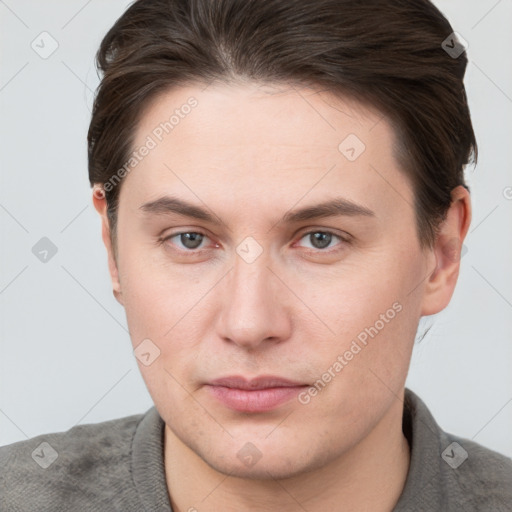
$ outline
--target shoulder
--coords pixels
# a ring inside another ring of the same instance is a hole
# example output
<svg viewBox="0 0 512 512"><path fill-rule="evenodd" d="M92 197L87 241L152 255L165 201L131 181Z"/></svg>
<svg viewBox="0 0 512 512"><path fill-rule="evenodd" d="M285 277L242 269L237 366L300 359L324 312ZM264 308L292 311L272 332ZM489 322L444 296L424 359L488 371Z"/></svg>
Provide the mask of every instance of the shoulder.
<svg viewBox="0 0 512 512"><path fill-rule="evenodd" d="M138 424L145 415L140 414L103 422L75 426L64 432L45 434L23 441L0 447L0 511L31 510L78 510L77 504L82 503L88 507L93 503L107 502L130 478L130 455L133 438Z"/></svg>
<svg viewBox="0 0 512 512"><path fill-rule="evenodd" d="M504 455L483 446L469 439L444 432L446 447L440 455L446 464L445 470L452 476L469 505L477 510L512 511L512 459Z"/></svg>
<svg viewBox="0 0 512 512"><path fill-rule="evenodd" d="M475 441L444 431L437 423L425 403L414 393L406 388L404 404L404 431L411 447L411 458L410 469L402 497L396 510L401 512L408 510L412 504L417 511L438 510L458 512L462 510L468 512L485 511L501 512L512 511L512 459L483 446Z"/></svg>

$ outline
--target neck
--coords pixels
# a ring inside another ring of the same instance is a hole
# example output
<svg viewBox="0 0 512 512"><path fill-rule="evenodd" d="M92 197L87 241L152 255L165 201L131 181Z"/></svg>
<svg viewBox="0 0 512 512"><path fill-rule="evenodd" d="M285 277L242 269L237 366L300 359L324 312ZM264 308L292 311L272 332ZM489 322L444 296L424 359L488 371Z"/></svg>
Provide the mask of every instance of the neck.
<svg viewBox="0 0 512 512"><path fill-rule="evenodd" d="M393 406L371 432L356 445L329 464L318 469L285 479L254 480L231 477L216 471L187 446L166 426L164 439L166 480L174 512L221 510L228 512L236 512L253 510L302 512L306 510L313 512L329 510L391 512L401 495L408 473L410 458L409 445L402 431L403 394L402 401L396 400Z"/></svg>

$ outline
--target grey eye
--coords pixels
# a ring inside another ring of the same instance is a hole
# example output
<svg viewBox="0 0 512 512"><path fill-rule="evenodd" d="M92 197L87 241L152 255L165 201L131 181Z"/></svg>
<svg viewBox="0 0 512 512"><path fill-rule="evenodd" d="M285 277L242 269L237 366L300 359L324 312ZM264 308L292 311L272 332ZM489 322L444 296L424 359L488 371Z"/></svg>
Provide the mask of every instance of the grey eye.
<svg viewBox="0 0 512 512"><path fill-rule="evenodd" d="M179 238L179 243L183 248L193 250L198 248L201 244L205 236L201 233L197 232L184 232L180 233L177 233L167 238L170 241L175 238Z"/></svg>
<svg viewBox="0 0 512 512"><path fill-rule="evenodd" d="M313 233L309 234L310 239L315 247L316 248L322 249L323 248L328 247L332 239L332 234L323 232L317 232Z"/></svg>
<svg viewBox="0 0 512 512"><path fill-rule="evenodd" d="M335 234L328 231L311 231L303 236L301 240L304 239L308 240L311 245L309 248L318 249L320 250L329 247L332 241L335 239L342 241L341 237Z"/></svg>

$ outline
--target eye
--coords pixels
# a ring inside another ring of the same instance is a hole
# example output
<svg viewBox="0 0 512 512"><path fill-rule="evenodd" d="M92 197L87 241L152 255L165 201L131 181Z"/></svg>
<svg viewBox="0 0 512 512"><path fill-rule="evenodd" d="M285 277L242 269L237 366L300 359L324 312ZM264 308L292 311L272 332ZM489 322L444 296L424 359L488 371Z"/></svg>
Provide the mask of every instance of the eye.
<svg viewBox="0 0 512 512"><path fill-rule="evenodd" d="M161 243L168 243L183 252L187 252L192 253L204 248L202 245L204 241L210 239L205 233L192 231L180 232L172 234L160 240ZM316 230L305 233L299 240L307 239L312 245L308 248L323 252L332 252L327 249L337 246L333 242L337 239L342 242L337 244L341 246L344 243L350 243L349 239L330 231L320 230ZM173 243L172 239L176 239Z"/></svg>
<svg viewBox="0 0 512 512"><path fill-rule="evenodd" d="M178 245L178 248L186 252L191 252L195 250L199 249L203 241L208 238L204 233L192 231L190 232L183 232L175 233L166 237L161 240L161 242L168 242L174 245ZM174 239L176 239L176 243L170 242Z"/></svg>
<svg viewBox="0 0 512 512"><path fill-rule="evenodd" d="M343 242L348 243L347 239L330 231L315 230L304 234L301 238L310 241L312 246L310 248L326 252L331 252L329 251L323 251L327 248L333 247L331 244L335 238Z"/></svg>

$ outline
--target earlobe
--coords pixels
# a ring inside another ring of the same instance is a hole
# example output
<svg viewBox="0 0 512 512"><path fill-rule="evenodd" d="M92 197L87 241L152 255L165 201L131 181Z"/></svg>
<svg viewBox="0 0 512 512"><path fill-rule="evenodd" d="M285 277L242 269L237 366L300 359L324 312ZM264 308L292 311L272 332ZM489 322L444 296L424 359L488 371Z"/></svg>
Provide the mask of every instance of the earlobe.
<svg viewBox="0 0 512 512"><path fill-rule="evenodd" d="M113 294L117 301L124 306L122 296L121 285L119 277L118 267L110 234L110 228L107 213L107 203L104 192L101 187L95 185L93 189L93 202L94 206L101 218L102 239L107 250L109 274L110 274L112 284Z"/></svg>
<svg viewBox="0 0 512 512"><path fill-rule="evenodd" d="M452 202L445 219L441 225L434 246L431 250L435 255L436 266L427 279L424 296L421 315L432 315L440 312L449 304L457 282L463 245L471 220L471 206L469 192L464 186L458 186L452 192Z"/></svg>

